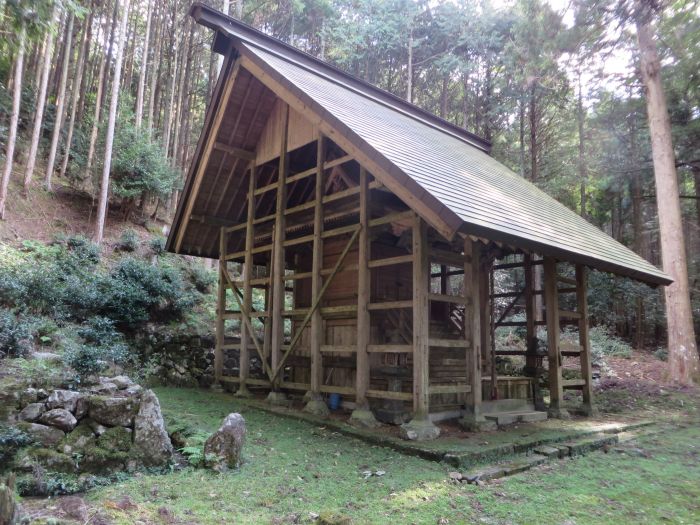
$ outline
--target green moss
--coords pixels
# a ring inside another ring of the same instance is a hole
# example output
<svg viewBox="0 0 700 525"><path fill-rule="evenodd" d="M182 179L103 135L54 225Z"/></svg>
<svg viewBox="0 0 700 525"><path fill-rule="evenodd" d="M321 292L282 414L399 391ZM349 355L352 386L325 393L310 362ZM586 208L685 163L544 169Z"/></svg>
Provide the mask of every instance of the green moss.
<svg viewBox="0 0 700 525"><path fill-rule="evenodd" d="M127 452L130 450L132 443L132 433L124 427L114 427L106 430L98 439L98 446L104 449L116 451Z"/></svg>
<svg viewBox="0 0 700 525"><path fill-rule="evenodd" d="M63 451L66 446L70 447L73 453L78 453L87 446L94 445L96 440L96 436L86 420L84 420L69 433L66 436L57 447L58 451Z"/></svg>
<svg viewBox="0 0 700 525"><path fill-rule="evenodd" d="M15 462L22 470L31 470L35 464L49 471L67 473L74 473L76 470L76 464L72 457L52 449L40 447L32 447L20 452Z"/></svg>
<svg viewBox="0 0 700 525"><path fill-rule="evenodd" d="M129 458L129 454L120 450L106 449L99 446L89 446L84 449L82 458L80 459L79 466L81 472L100 474L111 471L118 471L124 469Z"/></svg>

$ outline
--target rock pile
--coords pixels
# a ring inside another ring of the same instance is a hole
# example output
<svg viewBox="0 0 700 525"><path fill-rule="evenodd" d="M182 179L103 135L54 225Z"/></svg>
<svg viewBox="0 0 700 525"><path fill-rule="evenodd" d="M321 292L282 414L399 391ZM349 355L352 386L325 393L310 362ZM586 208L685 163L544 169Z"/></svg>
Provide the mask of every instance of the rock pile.
<svg viewBox="0 0 700 525"><path fill-rule="evenodd" d="M21 393L17 427L32 437L34 445L24 450L15 460L15 470L22 472L32 472L38 466L48 471L76 474L89 473L102 475L121 470L133 470L141 466L165 466L172 458L173 448L165 428L157 396L150 390L144 390L124 375L111 378L100 378L98 384L84 391L56 390L49 392L30 388Z"/></svg>

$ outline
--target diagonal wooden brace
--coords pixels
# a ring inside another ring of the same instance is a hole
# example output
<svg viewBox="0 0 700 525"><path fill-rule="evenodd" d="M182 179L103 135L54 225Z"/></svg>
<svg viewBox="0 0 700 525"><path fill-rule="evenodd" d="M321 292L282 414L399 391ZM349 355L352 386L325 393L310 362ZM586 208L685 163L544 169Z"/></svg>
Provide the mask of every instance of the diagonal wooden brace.
<svg viewBox="0 0 700 525"><path fill-rule="evenodd" d="M279 374L283 367L287 359L294 349L300 339L304 329L311 319L312 315L320 305L322 299L327 288L330 284L341 267L350 249L360 233L361 226L359 224L345 247L334 267L331 273L325 281L318 295L315 299L310 310L308 311L299 328L295 334L291 342L289 347L285 352L280 361L270 380L273 382Z"/></svg>
<svg viewBox="0 0 700 525"><path fill-rule="evenodd" d="M271 369L264 357L263 353L253 329L249 313L245 308L243 303L238 294L239 289L230 277L227 270L224 265L222 268L222 273L224 277L233 291L233 295L241 311L243 321L244 321L252 339L256 349L261 359L262 364L268 377L272 381L273 378Z"/></svg>

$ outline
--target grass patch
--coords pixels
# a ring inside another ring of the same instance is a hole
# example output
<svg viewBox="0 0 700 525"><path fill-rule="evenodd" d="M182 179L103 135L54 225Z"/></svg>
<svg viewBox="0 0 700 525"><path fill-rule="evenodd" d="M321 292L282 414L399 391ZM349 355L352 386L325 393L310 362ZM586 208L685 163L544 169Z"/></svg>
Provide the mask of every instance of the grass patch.
<svg viewBox="0 0 700 525"><path fill-rule="evenodd" d="M165 475L147 475L92 491L88 497L92 503L109 511L116 523L158 522L164 508L186 522L207 523L313 523L317 514L344 515L355 523L497 523L576 523L698 523L700 517L700 429L697 424L643 439L635 446L643 447L649 458L609 452L556 462L484 487L448 483L447 466L404 455L389 449L370 445L318 426L269 414L237 403L232 396L193 390L162 388L156 390L168 422L206 432L214 431L228 412L241 411L248 424L248 440L241 470L221 475L205 470L191 468ZM121 511L108 504L128 495L137 507ZM365 471L385 471L385 475L365 477Z"/></svg>

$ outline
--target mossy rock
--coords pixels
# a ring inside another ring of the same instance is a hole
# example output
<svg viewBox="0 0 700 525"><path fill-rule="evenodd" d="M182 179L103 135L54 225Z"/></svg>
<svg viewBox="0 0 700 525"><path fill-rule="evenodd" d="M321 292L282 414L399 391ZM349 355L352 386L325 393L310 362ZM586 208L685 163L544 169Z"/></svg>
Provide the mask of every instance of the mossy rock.
<svg viewBox="0 0 700 525"><path fill-rule="evenodd" d="M352 521L350 517L334 512L322 512L318 517L316 523L318 525L351 525Z"/></svg>
<svg viewBox="0 0 700 525"><path fill-rule="evenodd" d="M96 437L94 432L86 420L84 420L71 432L67 434L65 438L57 445L57 450L64 452L68 449L65 448L68 447L72 453L80 453L83 449L96 443Z"/></svg>
<svg viewBox="0 0 700 525"><path fill-rule="evenodd" d="M36 465L40 466L47 470L65 473L75 473L77 469L74 459L70 456L49 448L37 447L33 447L25 450L20 453L14 463L18 469L24 471L32 471Z"/></svg>
<svg viewBox="0 0 700 525"><path fill-rule="evenodd" d="M83 452L83 456L79 463L79 468L81 472L85 472L99 474L105 474L106 471L120 471L125 469L127 461L130 459L129 453L120 450L104 448L98 445L86 447Z"/></svg>
<svg viewBox="0 0 700 525"><path fill-rule="evenodd" d="M114 427L106 430L98 439L98 446L107 450L111 450L124 452L128 452L132 445L132 432L123 427Z"/></svg>

